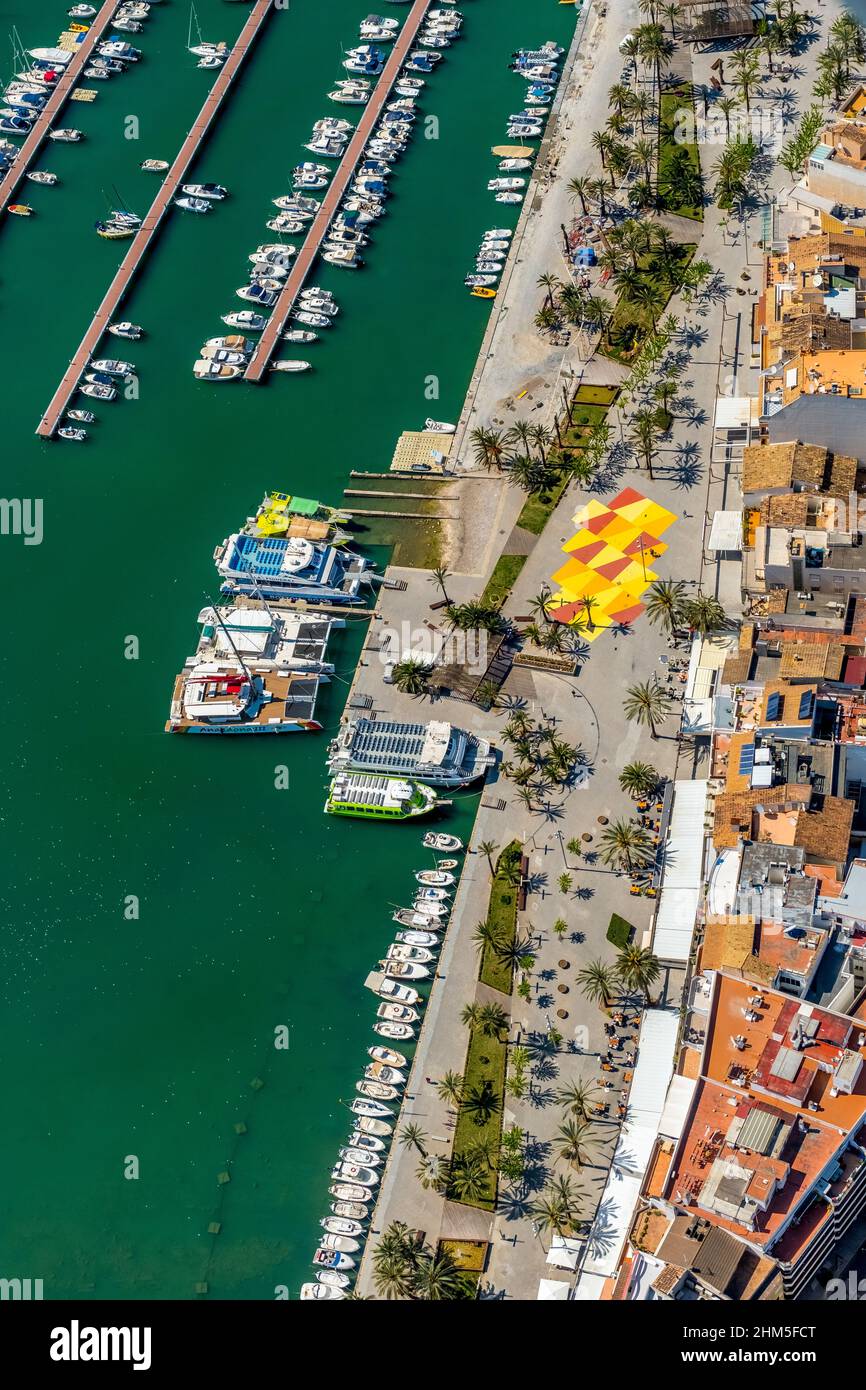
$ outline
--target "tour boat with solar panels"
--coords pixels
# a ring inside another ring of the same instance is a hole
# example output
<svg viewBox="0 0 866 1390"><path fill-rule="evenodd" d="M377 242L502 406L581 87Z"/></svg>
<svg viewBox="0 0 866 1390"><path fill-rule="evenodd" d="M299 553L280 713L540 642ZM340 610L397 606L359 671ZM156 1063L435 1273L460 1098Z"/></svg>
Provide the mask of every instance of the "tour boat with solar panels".
<svg viewBox="0 0 866 1390"><path fill-rule="evenodd" d="M364 1227L358 1219L344 1218L333 1216L321 1218L319 1224L326 1233L350 1237L356 1237L364 1234Z"/></svg>
<svg viewBox="0 0 866 1390"><path fill-rule="evenodd" d="M303 1301L315 1299L322 1300L338 1300L347 1297L342 1289L330 1288L318 1283L311 1282L302 1284L300 1290L300 1299Z"/></svg>
<svg viewBox="0 0 866 1390"><path fill-rule="evenodd" d="M487 773L494 760L490 743L443 720L416 723L362 718L346 721L328 748L329 769L333 774L348 772L404 776L440 787L458 787L466 785Z"/></svg>
<svg viewBox="0 0 866 1390"><path fill-rule="evenodd" d="M300 536L253 535L240 532L231 535L216 548L213 556L222 581L222 592L229 594L250 594L258 598L316 601L349 604L360 602L359 590L370 568L369 560L330 545ZM350 811L334 812L349 815Z"/></svg>
<svg viewBox="0 0 866 1390"><path fill-rule="evenodd" d="M329 814L381 820L403 820L432 813L438 803L437 795L431 788L407 778L380 776L342 771L332 779L324 810Z"/></svg>

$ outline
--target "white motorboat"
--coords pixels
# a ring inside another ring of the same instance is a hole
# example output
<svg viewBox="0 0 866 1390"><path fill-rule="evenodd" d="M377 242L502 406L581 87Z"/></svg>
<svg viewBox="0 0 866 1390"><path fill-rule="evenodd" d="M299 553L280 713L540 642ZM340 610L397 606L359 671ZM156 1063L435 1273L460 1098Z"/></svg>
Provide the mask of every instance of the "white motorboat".
<svg viewBox="0 0 866 1390"><path fill-rule="evenodd" d="M76 409L67 410L67 419L80 423L87 424L95 423L96 418L95 414L88 410L80 409Z"/></svg>
<svg viewBox="0 0 866 1390"><path fill-rule="evenodd" d="M507 241L492 241L486 240L481 243L479 250L479 257L483 259L489 257L498 258L508 253L510 245Z"/></svg>
<svg viewBox="0 0 866 1390"><path fill-rule="evenodd" d="M415 965L427 965L435 959L434 954L429 949L400 943L390 945L386 954L386 961L395 961Z"/></svg>
<svg viewBox="0 0 866 1390"><path fill-rule="evenodd" d="M382 1119L386 1119L392 1116L392 1108L375 1099L357 1097L351 1102L349 1107L354 1114L363 1117Z"/></svg>
<svg viewBox="0 0 866 1390"><path fill-rule="evenodd" d="M399 1068L379 1060L375 1060L366 1065L364 1076L367 1081L378 1081L386 1085L401 1086L405 1084L406 1079L405 1072ZM414 949L406 947L402 949Z"/></svg>
<svg viewBox="0 0 866 1390"><path fill-rule="evenodd" d="M491 274L495 275L501 273L503 266L503 262L480 258L476 260L476 270L478 273Z"/></svg>
<svg viewBox="0 0 866 1390"><path fill-rule="evenodd" d="M247 355L241 352L212 347L203 347L200 351L201 359L215 363L219 363L241 367L246 365Z"/></svg>
<svg viewBox="0 0 866 1390"><path fill-rule="evenodd" d="M205 347L213 349L220 349L245 353L251 351L253 345L244 335L236 334L230 334L211 338L206 340Z"/></svg>
<svg viewBox="0 0 866 1390"><path fill-rule="evenodd" d="M237 296L244 300L260 304L263 307L273 307L277 300L278 294L265 290L256 283L238 288L235 292Z"/></svg>
<svg viewBox="0 0 866 1390"><path fill-rule="evenodd" d="M369 244L369 236L352 229L341 226L332 228L329 234L329 244L336 246L343 245L353 245L361 247Z"/></svg>
<svg viewBox="0 0 866 1390"><path fill-rule="evenodd" d="M396 36L394 32L381 26L374 26L362 24L360 30L360 37L365 40L377 42L393 42Z"/></svg>
<svg viewBox="0 0 866 1390"><path fill-rule="evenodd" d="M358 1252L361 1248L357 1239L345 1233L335 1232L329 1232L320 1239L320 1248L326 1249L350 1255Z"/></svg>
<svg viewBox="0 0 866 1390"><path fill-rule="evenodd" d="M310 312L304 309L297 309L291 311L290 318L297 322L312 328L324 329L331 326L331 319L323 314Z"/></svg>
<svg viewBox="0 0 866 1390"><path fill-rule="evenodd" d="M143 330L140 326L127 321L122 321L115 324L109 325L107 332L115 336L135 341L141 338L143 334Z"/></svg>
<svg viewBox="0 0 866 1390"><path fill-rule="evenodd" d="M333 248L323 252L322 259L327 263L342 268L352 269L359 268L363 265L363 260L355 254L354 249L335 244Z"/></svg>
<svg viewBox="0 0 866 1390"><path fill-rule="evenodd" d="M408 1065L406 1057L402 1054L392 1049L377 1045L367 1048L368 1055L376 1062L398 1068L404 1068Z"/></svg>
<svg viewBox="0 0 866 1390"><path fill-rule="evenodd" d="M384 1021L374 1024L373 1031L380 1036L393 1040L408 1041L414 1038L414 1028L408 1024Z"/></svg>
<svg viewBox="0 0 866 1390"><path fill-rule="evenodd" d="M196 66L200 69L213 70L220 68L223 64L225 60L225 55L219 54L206 55L200 58Z"/></svg>
<svg viewBox="0 0 866 1390"><path fill-rule="evenodd" d="M182 185L182 192L194 198L199 199L218 201L224 200L228 192L225 187L214 183L191 183Z"/></svg>
<svg viewBox="0 0 866 1390"><path fill-rule="evenodd" d="M366 1188L377 1185L381 1176L372 1166L342 1161L337 1163L332 1171L332 1177L336 1180L343 1180L354 1183Z"/></svg>
<svg viewBox="0 0 866 1390"><path fill-rule="evenodd" d="M400 980L401 979L420 980L429 978L430 972L425 966L411 962L402 962L385 959L379 962L380 968L387 978Z"/></svg>
<svg viewBox="0 0 866 1390"><path fill-rule="evenodd" d="M63 425L57 431L58 437L70 442L83 442L87 437L87 430L69 425Z"/></svg>
<svg viewBox="0 0 866 1390"><path fill-rule="evenodd" d="M519 189L525 187L526 179L521 177L505 177L501 178L495 178L488 181L487 187L489 191L509 191Z"/></svg>
<svg viewBox="0 0 866 1390"><path fill-rule="evenodd" d="M320 1245L315 1253L312 1260L313 1265L318 1269L344 1271L355 1268L355 1262L350 1255Z"/></svg>
<svg viewBox="0 0 866 1390"><path fill-rule="evenodd" d="M318 1283L303 1283L300 1289L300 1297L302 1301L315 1299L324 1300L336 1300L343 1299L347 1296L342 1290L335 1288L330 1288Z"/></svg>
<svg viewBox="0 0 866 1390"><path fill-rule="evenodd" d="M90 366L93 370L105 372L109 375L125 378L131 375L135 370L134 364L116 359L91 359Z"/></svg>
<svg viewBox="0 0 866 1390"><path fill-rule="evenodd" d="M97 10L93 6L86 4L75 4L67 11L69 18L86 20L92 18L97 14Z"/></svg>
<svg viewBox="0 0 866 1390"><path fill-rule="evenodd" d="M282 335L283 341L299 344L307 344L318 341L318 335L314 332L308 330L298 329L288 329Z"/></svg>
<svg viewBox="0 0 866 1390"><path fill-rule="evenodd" d="M249 254L248 259L253 266L264 273L283 271L288 271L297 248L292 245L283 245L276 251L257 251Z"/></svg>
<svg viewBox="0 0 866 1390"><path fill-rule="evenodd" d="M53 186L57 184L58 180L57 175L46 171L29 171L26 176L31 181L35 183L47 186Z"/></svg>
<svg viewBox="0 0 866 1390"><path fill-rule="evenodd" d="M464 279L464 283L471 288L482 287L490 287L496 285L499 276L488 274L476 274L468 274Z"/></svg>
<svg viewBox="0 0 866 1390"><path fill-rule="evenodd" d="M428 417L425 421L424 431L450 434L455 432L457 427L456 424L436 420Z"/></svg>
<svg viewBox="0 0 866 1390"><path fill-rule="evenodd" d="M255 267L251 273L251 285L257 286L267 293L274 293L278 295L282 288L282 282L280 278L281 268L274 268L272 274L257 273Z"/></svg>
<svg viewBox="0 0 866 1390"><path fill-rule="evenodd" d="M387 1147L386 1143L381 1139L365 1133L356 1127L350 1134L348 1142L350 1146L374 1153L383 1153Z"/></svg>
<svg viewBox="0 0 866 1390"><path fill-rule="evenodd" d="M297 253L297 248L292 244L281 242L260 243L255 252L249 254L249 261L267 260L272 258L279 263L284 257L288 263Z"/></svg>
<svg viewBox="0 0 866 1390"><path fill-rule="evenodd" d="M361 1095L379 1101L392 1101L398 1099L398 1093L395 1087L378 1082L362 1079L356 1082L355 1088Z"/></svg>
<svg viewBox="0 0 866 1390"><path fill-rule="evenodd" d="M328 1204L330 1211L336 1218L344 1218L356 1221L364 1221L368 1220L369 1210L367 1202L356 1202L341 1200L336 1200ZM366 1196L369 1200L369 1192Z"/></svg>
<svg viewBox="0 0 866 1390"><path fill-rule="evenodd" d="M319 1270L316 1277L319 1282L330 1289L339 1291L344 1289L349 1286L350 1282L349 1276L336 1270L330 1269Z"/></svg>
<svg viewBox="0 0 866 1390"><path fill-rule="evenodd" d="M143 170L149 172L164 172L168 170L170 166L169 161L156 159L146 159L140 163L139 167Z"/></svg>
<svg viewBox="0 0 866 1390"><path fill-rule="evenodd" d="M120 32L137 34L143 31L143 26L140 21L135 20L131 18L119 18L115 17L112 22L112 27Z"/></svg>
<svg viewBox="0 0 866 1390"><path fill-rule="evenodd" d="M414 874L416 881L426 886L437 887L451 887L456 881L453 874L439 870L420 870Z"/></svg>
<svg viewBox="0 0 866 1390"><path fill-rule="evenodd" d="M416 929L424 931L428 931L438 928L438 918L431 913L424 911L403 908L399 908L392 913L392 920L402 926L411 929Z"/></svg>
<svg viewBox="0 0 866 1390"><path fill-rule="evenodd" d="M296 194L286 194L272 199L273 206L290 213L295 217L306 220L312 218L319 209L319 203L311 199L305 199Z"/></svg>
<svg viewBox="0 0 866 1390"><path fill-rule="evenodd" d="M293 184L297 188L321 189L326 187L329 181L328 176L309 173L293 174Z"/></svg>
<svg viewBox="0 0 866 1390"><path fill-rule="evenodd" d="M207 42L200 42L189 47L189 52L198 57L209 57L214 56L224 58L228 52L228 45L225 41L217 43Z"/></svg>
<svg viewBox="0 0 866 1390"><path fill-rule="evenodd" d="M497 239L510 240L513 236L513 229L505 228L493 228L487 230L484 234L484 239L499 240Z"/></svg>
<svg viewBox="0 0 866 1390"><path fill-rule="evenodd" d="M285 359L279 359L271 363L270 371L289 373L297 373L311 370L311 365L308 361Z"/></svg>
<svg viewBox="0 0 866 1390"><path fill-rule="evenodd" d="M393 1131L393 1123L391 1119L386 1119L365 1115L354 1120L356 1128L366 1134L377 1136L390 1136Z"/></svg>
<svg viewBox="0 0 866 1390"><path fill-rule="evenodd" d="M507 129L507 134L509 138L516 139L535 138L540 136L542 132L541 125L525 125L509 126Z"/></svg>
<svg viewBox="0 0 866 1390"><path fill-rule="evenodd" d="M79 392L86 396L105 401L113 401L117 395L117 391L115 387L94 383L86 382L78 387Z"/></svg>
<svg viewBox="0 0 866 1390"><path fill-rule="evenodd" d="M305 173L330 176L332 171L327 165L311 161L305 161L295 167L292 172L293 177Z"/></svg>
<svg viewBox="0 0 866 1390"><path fill-rule="evenodd" d="M329 1193L339 1201L344 1202L351 1202L366 1203L370 1201L370 1194L368 1189L358 1184L347 1182L335 1183L329 1187Z"/></svg>
<svg viewBox="0 0 866 1390"><path fill-rule="evenodd" d="M123 40L110 39L100 43L97 47L97 52L103 56L121 60L123 62L138 62L142 52Z"/></svg>
<svg viewBox="0 0 866 1390"><path fill-rule="evenodd" d="M288 235L295 235L305 233L307 229L304 222L285 213L281 213L278 217L268 220L265 224L268 230Z"/></svg>
<svg viewBox="0 0 866 1390"><path fill-rule="evenodd" d="M418 1022L420 1017L419 1013L415 1008L395 1003L383 1003L377 1007L377 1017L381 1020L410 1024Z"/></svg>
<svg viewBox="0 0 866 1390"><path fill-rule="evenodd" d="M456 836L445 833L427 832L424 836L422 842L425 848L445 852L458 852L464 849L464 843Z"/></svg>
<svg viewBox="0 0 866 1390"><path fill-rule="evenodd" d="M174 199L174 205L185 211L200 214L211 212L211 202L205 199L188 196L183 196Z"/></svg>
<svg viewBox="0 0 866 1390"><path fill-rule="evenodd" d="M365 105L369 99L369 92L363 89L347 87L341 88L337 87L327 94L330 100L340 104L355 105Z"/></svg>
<svg viewBox="0 0 866 1390"><path fill-rule="evenodd" d="M338 1152L340 1157L343 1161L362 1166L366 1165L374 1168L380 1166L383 1160L381 1154L371 1153L364 1150L351 1147L341 1147Z"/></svg>
<svg viewBox="0 0 866 1390"><path fill-rule="evenodd" d="M400 983L395 979L386 977L381 981L377 991L379 997L412 1006L416 1005L420 1000L420 996L417 990Z"/></svg>
<svg viewBox="0 0 866 1390"><path fill-rule="evenodd" d="M500 203L515 205L522 202L524 195L520 192L503 191L495 194L495 200Z"/></svg>
<svg viewBox="0 0 866 1390"><path fill-rule="evenodd" d="M440 943L437 933L433 929L415 930L399 930L395 935L395 941L415 946L439 947Z"/></svg>
<svg viewBox="0 0 866 1390"><path fill-rule="evenodd" d="M514 171L528 169L532 167L532 160L528 158L504 158L499 161L498 168L502 171Z"/></svg>
<svg viewBox="0 0 866 1390"><path fill-rule="evenodd" d="M264 316L253 311L234 311L221 317L223 322L232 327L242 328L251 331L261 331L266 326L267 320Z"/></svg>
<svg viewBox="0 0 866 1390"><path fill-rule="evenodd" d="M79 142L83 139L83 135L81 131L73 128L60 128L48 132L49 139L63 143L75 143Z"/></svg>
<svg viewBox="0 0 866 1390"><path fill-rule="evenodd" d="M313 126L313 130L318 133L322 132L343 135L353 130L354 128L351 122L343 118L329 116L316 121Z"/></svg>
<svg viewBox="0 0 866 1390"><path fill-rule="evenodd" d="M319 1225L329 1234L356 1237L362 1235L364 1229L361 1221L333 1216L320 1219Z"/></svg>
<svg viewBox="0 0 866 1390"><path fill-rule="evenodd" d="M415 899L416 903L444 903L451 897L452 893L450 889L439 887L424 887L416 890Z"/></svg>
<svg viewBox="0 0 866 1390"><path fill-rule="evenodd" d="M200 358L194 363L193 370L195 377L200 380L215 381L228 381L238 379L243 372L239 365L217 362L204 358Z"/></svg>

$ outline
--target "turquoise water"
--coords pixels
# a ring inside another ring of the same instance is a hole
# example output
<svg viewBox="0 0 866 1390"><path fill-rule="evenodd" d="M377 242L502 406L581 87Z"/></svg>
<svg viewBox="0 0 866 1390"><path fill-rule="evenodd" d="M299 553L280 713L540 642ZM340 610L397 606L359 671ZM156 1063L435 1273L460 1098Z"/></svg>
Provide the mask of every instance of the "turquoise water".
<svg viewBox="0 0 866 1390"><path fill-rule="evenodd" d="M377 225L365 272L315 274L338 293L343 313L328 339L309 348L316 372L258 387L195 384L190 371L200 343L221 330L252 251L315 118L335 109L324 97L367 8L354 0L298 0L273 16L192 177L226 183L233 196L206 219L173 215L120 315L145 325L146 341L109 347L138 364L140 398L102 407L86 446L41 443L32 434L124 250L95 236L91 224L119 201L143 213L157 186L138 161L174 155L212 80L185 52L189 11L183 2L158 5L140 40L144 61L63 118L87 133L81 146L48 146L39 164L60 174L61 186L21 191L38 216L4 223L0 237L4 496L44 499L44 543L0 536L5 632L2 646L4 763L0 1042L5 1139L0 1155L0 1275L43 1278L46 1297L189 1298L200 1281L218 1298L271 1298L280 1284L297 1294L327 1201L328 1174L348 1121L339 1099L353 1094L376 1005L361 982L394 935L388 904L407 899L411 870L425 863L418 826L375 826L323 817L325 736L254 741L168 738L162 730L174 675L197 639L196 612L213 590L212 546L252 510L266 488L279 487L339 502L351 468L386 469L398 433L432 415L456 419L488 314L461 286L482 229L506 213L485 191L491 155L523 85L506 70L512 47L570 36L574 12L551 1L529 9L518 0L465 0L465 34L427 85L423 111L439 116L439 139L418 137L396 172L389 216ZM64 6L0 3L0 34L17 24L26 45L50 45L63 24ZM331 648L340 674L317 711L327 731L335 729L364 630L357 622ZM246 6L197 0L203 37L233 40L246 18ZM457 801L448 826L468 835L475 797ZM274 1050L274 1029L289 1025L289 1051ZM290 767L290 789L275 790L275 767ZM130 894L141 901L137 921L124 915ZM437 402L424 395L429 376L441 381ZM124 659L128 637L138 638L139 659ZM134 1155L140 1176L123 1176Z"/></svg>

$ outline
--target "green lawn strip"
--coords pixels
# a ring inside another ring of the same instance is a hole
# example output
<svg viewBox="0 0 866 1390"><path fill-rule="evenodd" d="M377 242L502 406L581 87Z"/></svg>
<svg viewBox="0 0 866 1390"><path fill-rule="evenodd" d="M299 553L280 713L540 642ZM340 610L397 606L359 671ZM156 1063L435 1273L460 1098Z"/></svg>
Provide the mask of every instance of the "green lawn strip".
<svg viewBox="0 0 866 1390"><path fill-rule="evenodd" d="M626 364L633 360L647 335L653 328L653 318L646 306L634 304L623 291L618 300L601 349L604 355ZM657 285L659 293L655 316L656 324L661 319L668 302L678 287L679 281L673 283L662 271L653 254L639 260L639 267L650 281ZM696 245L692 243L681 243L678 248L680 253L679 268L684 271L693 258L696 250Z"/></svg>
<svg viewBox="0 0 866 1390"><path fill-rule="evenodd" d="M561 498L570 479L570 474L564 471L551 489L532 494L528 497L517 519L517 526L536 535L541 534L550 516Z"/></svg>
<svg viewBox="0 0 866 1390"><path fill-rule="evenodd" d="M497 562L480 600L485 607L498 609L502 607L522 569L527 557L523 555L502 555Z"/></svg>
<svg viewBox="0 0 866 1390"><path fill-rule="evenodd" d="M619 393L619 386L595 385L584 383L577 388L572 399L575 406L580 405L587 405L602 406L608 408L615 402Z"/></svg>
<svg viewBox="0 0 866 1390"><path fill-rule="evenodd" d="M504 1103L507 1048L505 1041L486 1036L478 1028L471 1033L464 1068L464 1089L467 1094L481 1087L488 1080L498 1103L496 1110L485 1122L478 1124L474 1115L461 1106L456 1121L452 1153L456 1157L484 1141L491 1142L490 1161L484 1194L471 1202L460 1198L465 1204L488 1210L494 1209L496 1196L503 1107Z"/></svg>
<svg viewBox="0 0 866 1390"><path fill-rule="evenodd" d="M669 168L679 160L687 159L700 177L701 171L699 150L696 142L687 142L677 138L677 131L682 127L677 115L686 108L692 116L692 129L694 129L694 109L691 91L688 84L681 84L662 93L660 107L658 165L658 182L660 189L664 189ZM661 192L659 196L662 206L669 212L696 221L703 221L703 206L686 205L676 202L672 194Z"/></svg>
<svg viewBox="0 0 866 1390"><path fill-rule="evenodd" d="M607 939L618 949L622 949L630 943L635 928L626 920L614 912L610 919L606 934Z"/></svg>
<svg viewBox="0 0 866 1390"><path fill-rule="evenodd" d="M517 906L518 888L507 880L502 870L509 857L519 856L522 852L518 843L514 841L503 850L497 863L497 871L491 887L488 907L487 920L504 943L513 944L517 928ZM510 997L513 984L513 963L502 959L489 944L484 947L479 974L480 982Z"/></svg>

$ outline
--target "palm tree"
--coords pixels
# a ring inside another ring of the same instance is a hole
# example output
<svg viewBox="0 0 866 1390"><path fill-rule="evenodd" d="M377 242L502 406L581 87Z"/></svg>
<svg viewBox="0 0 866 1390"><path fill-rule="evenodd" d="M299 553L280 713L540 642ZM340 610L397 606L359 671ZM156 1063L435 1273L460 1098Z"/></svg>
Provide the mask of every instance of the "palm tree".
<svg viewBox="0 0 866 1390"><path fill-rule="evenodd" d="M742 95L747 114L750 110L750 100L752 91L760 77L760 69L758 60L753 53L743 49L734 53L729 60L729 65L734 69L736 82Z"/></svg>
<svg viewBox="0 0 866 1390"><path fill-rule="evenodd" d="M580 601L582 610L579 621L580 625L586 627L590 632L595 632L595 626L592 615L594 607L598 605L598 600L591 595L587 595Z"/></svg>
<svg viewBox="0 0 866 1390"><path fill-rule="evenodd" d="M449 1189L457 1199L471 1204L488 1195L490 1183L489 1171L480 1156L471 1152L457 1155L451 1160L449 1179Z"/></svg>
<svg viewBox="0 0 866 1390"><path fill-rule="evenodd" d="M606 196L610 189L610 184L609 180L603 177L592 179L591 186L591 194L598 204L599 214L603 217L607 215Z"/></svg>
<svg viewBox="0 0 866 1390"><path fill-rule="evenodd" d="M644 993L647 1007L651 1004L650 988L660 976L662 968L658 959L651 950L634 945L626 945L619 951L614 970L617 976L630 991L639 989Z"/></svg>
<svg viewBox="0 0 866 1390"><path fill-rule="evenodd" d="M700 591L684 605L684 617L690 628L703 638L726 627L727 619L724 609L716 598Z"/></svg>
<svg viewBox="0 0 866 1390"><path fill-rule="evenodd" d="M447 1165L441 1157L434 1155L423 1155L416 1168L416 1176L423 1189L441 1191L447 1182Z"/></svg>
<svg viewBox="0 0 866 1390"><path fill-rule="evenodd" d="M654 626L658 626L669 635L674 635L683 621L686 593L686 585L681 581L657 580L650 587L646 601L646 610L649 620Z"/></svg>
<svg viewBox="0 0 866 1390"><path fill-rule="evenodd" d="M481 1006L479 1024L481 1033L485 1036L493 1038L500 1038L502 1034L509 1027L509 1018L502 1006L497 1003L488 1003Z"/></svg>
<svg viewBox="0 0 866 1390"><path fill-rule="evenodd" d="M558 1174L551 1178L547 1185L546 1190L554 1201L560 1203L570 1226L573 1227L579 1219L582 1196L581 1192L575 1188L572 1176Z"/></svg>
<svg viewBox="0 0 866 1390"><path fill-rule="evenodd" d="M633 166L642 172L644 177L648 178L656 152L656 148L653 142L648 138L639 138L634 143L632 150L632 160Z"/></svg>
<svg viewBox="0 0 866 1390"><path fill-rule="evenodd" d="M660 290L656 284L645 277L641 277L638 283L631 293L630 297L635 305L643 309L649 314L654 332L658 326L658 313L662 307Z"/></svg>
<svg viewBox="0 0 866 1390"><path fill-rule="evenodd" d="M473 447L475 461L485 468L495 467L500 471L508 453L504 434L500 431L495 431L481 427L472 430L470 437Z"/></svg>
<svg viewBox="0 0 866 1390"><path fill-rule="evenodd" d="M680 14L680 5L674 0L670 0L670 3L663 4L660 8L660 14L662 14L669 20L670 26L671 38L676 38L676 30L675 26Z"/></svg>
<svg viewBox="0 0 866 1390"><path fill-rule="evenodd" d="M472 1116L476 1124L480 1127L485 1125L501 1110L501 1103L489 1079L485 1079L480 1086L474 1086L465 1095L462 1106L462 1111Z"/></svg>
<svg viewBox="0 0 866 1390"><path fill-rule="evenodd" d="M427 1136L420 1126L413 1122L409 1122L401 1128L399 1135L399 1141L403 1147L416 1149L423 1157L426 1153Z"/></svg>
<svg viewBox="0 0 866 1390"><path fill-rule="evenodd" d="M608 96L609 105L621 116L628 102L630 93L630 89L623 84L619 83L609 87Z"/></svg>
<svg viewBox="0 0 866 1390"><path fill-rule="evenodd" d="M608 1010L616 985L616 977L612 969L599 959L592 961L578 972L576 978L586 998L603 1008Z"/></svg>
<svg viewBox="0 0 866 1390"><path fill-rule="evenodd" d="M557 1149L557 1156L578 1169L588 1163L587 1134L591 1127L586 1120L570 1119L558 1127L556 1132L560 1142Z"/></svg>
<svg viewBox="0 0 866 1390"><path fill-rule="evenodd" d="M607 167L607 158L613 145L613 138L609 132L595 130L591 136L591 144L600 156L603 169Z"/></svg>
<svg viewBox="0 0 866 1390"><path fill-rule="evenodd" d="M648 93L641 91L632 95L628 108L632 114L637 116L639 121L642 133L644 132L646 119L652 109L652 103Z"/></svg>
<svg viewBox="0 0 866 1390"><path fill-rule="evenodd" d="M552 595L551 591L545 584L537 595L530 599L527 605L531 614L542 619L545 625L549 624L551 620L548 613L548 609Z"/></svg>
<svg viewBox="0 0 866 1390"><path fill-rule="evenodd" d="M725 117L726 127L726 139L730 140L730 119L732 114L740 104L739 99L732 95L725 95L718 98L716 105Z"/></svg>
<svg viewBox="0 0 866 1390"><path fill-rule="evenodd" d="M461 1012L461 1021L464 1025L472 1030L479 1026L481 1019L481 1010L482 1006L476 1002L471 1002L466 1004ZM489 924L485 923L480 925L486 926Z"/></svg>
<svg viewBox="0 0 866 1390"><path fill-rule="evenodd" d="M449 1108L458 1109L463 1099L464 1079L462 1075L449 1070L444 1075L436 1084L436 1090L439 1097Z"/></svg>
<svg viewBox="0 0 866 1390"><path fill-rule="evenodd" d="M381 1245L374 1254L374 1282L378 1296L389 1300L406 1299L412 1296L413 1272L405 1254L391 1253L389 1252L379 1259Z"/></svg>
<svg viewBox="0 0 866 1390"><path fill-rule="evenodd" d="M580 201L582 215L586 216L588 211L586 199L590 192L591 186L591 181L588 176L579 176L571 179L567 185L567 189L573 202L576 199Z"/></svg>
<svg viewBox="0 0 866 1390"><path fill-rule="evenodd" d="M533 321L536 328L543 330L551 329L557 326L559 319L557 313L552 307L545 305L536 314Z"/></svg>
<svg viewBox="0 0 866 1390"><path fill-rule="evenodd" d="M445 1250L440 1250L437 1254L430 1256L424 1255L417 1263L413 1284L416 1298L426 1301L454 1300L460 1297L463 1287L462 1275L453 1257Z"/></svg>
<svg viewBox="0 0 866 1390"><path fill-rule="evenodd" d="M568 1083L556 1093L556 1102L565 1108L567 1113L583 1120L589 1119L589 1107L599 1093L596 1086L578 1081L573 1081Z"/></svg>
<svg viewBox="0 0 866 1390"><path fill-rule="evenodd" d="M446 590L445 583L450 576L446 568L441 565L437 565L431 571L428 577L428 581L438 585L445 601L449 606L451 601Z"/></svg>
<svg viewBox="0 0 866 1390"><path fill-rule="evenodd" d="M607 864L633 873L636 860L644 861L652 855L652 847L649 836L646 830L630 821L618 820L605 827L600 840L600 852L602 860Z"/></svg>
<svg viewBox="0 0 866 1390"><path fill-rule="evenodd" d="M657 449L659 431L655 411L644 408L634 414L631 422L630 439L643 455L643 459L650 478L653 478L653 458Z"/></svg>
<svg viewBox="0 0 866 1390"><path fill-rule="evenodd" d="M560 1236L564 1235L571 1227L568 1213L562 1200L556 1196L542 1196L533 1203L530 1213L539 1231L548 1231Z"/></svg>
<svg viewBox="0 0 866 1390"><path fill-rule="evenodd" d="M532 439L532 425L526 420L521 419L515 422L506 433L506 438L511 445L518 446L525 452L529 452Z"/></svg>
<svg viewBox="0 0 866 1390"><path fill-rule="evenodd" d="M401 691L413 695L420 695L426 692L428 679L432 673L433 666L415 658L407 658L395 664L392 673L393 684Z"/></svg>
<svg viewBox="0 0 866 1390"><path fill-rule="evenodd" d="M665 719L671 708L670 698L664 690L657 678L653 676L650 681L636 684L627 688L627 696L623 706L627 718L649 728L651 738L655 741L658 737L656 725Z"/></svg>
<svg viewBox="0 0 866 1390"><path fill-rule="evenodd" d="M538 277L536 283L539 288L543 288L546 292L546 300L548 305L552 310L554 307L554 292L561 288L562 282L560 278L554 273L546 272Z"/></svg>
<svg viewBox="0 0 866 1390"><path fill-rule="evenodd" d="M481 840L478 845L478 852L484 855L487 859L489 870L492 878L495 874L495 868L492 857L498 849L498 845L494 842L490 840Z"/></svg>
<svg viewBox="0 0 866 1390"><path fill-rule="evenodd" d="M477 923L473 930L472 939L481 957L488 947L493 947L499 940L499 934L494 926L488 920L482 920Z"/></svg>
<svg viewBox="0 0 866 1390"><path fill-rule="evenodd" d="M534 424L530 427L532 441L534 442L539 451L539 456L542 463L547 463L547 450L553 441L553 434L548 428L541 424Z"/></svg>
<svg viewBox="0 0 866 1390"><path fill-rule="evenodd" d="M667 64L670 45L659 25L654 23L641 26L638 32L640 56L647 65L651 65L654 70L654 78L657 91L661 90L661 72L662 66Z"/></svg>
<svg viewBox="0 0 866 1390"><path fill-rule="evenodd" d="M597 328L603 333L611 317L611 309L609 303L602 297L597 295L588 297L583 303L583 322L591 328Z"/></svg>
<svg viewBox="0 0 866 1390"><path fill-rule="evenodd" d="M636 761L625 765L619 773L619 782L622 790L636 798L650 795L655 789L659 781L659 776L656 770L646 762Z"/></svg>

